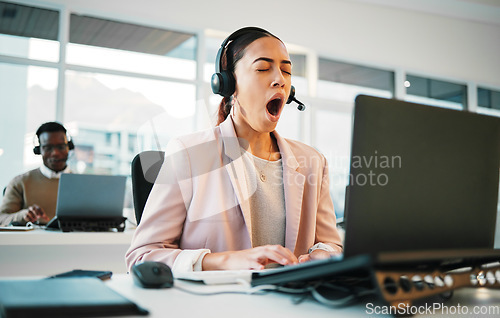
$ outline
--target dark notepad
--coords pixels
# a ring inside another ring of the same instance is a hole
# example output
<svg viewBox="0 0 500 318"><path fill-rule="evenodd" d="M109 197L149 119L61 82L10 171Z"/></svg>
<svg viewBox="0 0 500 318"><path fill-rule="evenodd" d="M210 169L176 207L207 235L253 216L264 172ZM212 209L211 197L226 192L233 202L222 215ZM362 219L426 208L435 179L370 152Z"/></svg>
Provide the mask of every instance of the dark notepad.
<svg viewBox="0 0 500 318"><path fill-rule="evenodd" d="M101 280L105 280L110 279L112 275L112 271L85 270L76 269L74 270L57 274L49 277L47 277L51 279L54 278L70 278L70 277L74 278L79 277L79 278L84 277L93 277L98 278Z"/></svg>
<svg viewBox="0 0 500 318"><path fill-rule="evenodd" d="M6 318L15 317L93 317L133 315L147 315L148 311L141 308L131 301L113 290L97 278L59 278L55 279L25 280L0 280L0 317Z"/></svg>

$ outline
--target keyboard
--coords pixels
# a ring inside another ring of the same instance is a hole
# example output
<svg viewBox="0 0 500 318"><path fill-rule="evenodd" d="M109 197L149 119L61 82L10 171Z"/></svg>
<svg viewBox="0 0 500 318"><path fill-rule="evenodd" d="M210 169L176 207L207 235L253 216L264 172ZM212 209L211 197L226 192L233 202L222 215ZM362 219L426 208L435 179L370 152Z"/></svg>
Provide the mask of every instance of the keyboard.
<svg viewBox="0 0 500 318"><path fill-rule="evenodd" d="M258 270L222 270L208 271L182 272L174 273L174 278L184 280L199 282L209 285L224 284L235 284L243 282L249 283L253 286L264 285L262 284L286 285L293 283L299 283L332 278L342 275L349 275L355 273L359 274L360 272L364 275L366 271L372 269L371 256L363 255L343 259L341 255L327 259L311 261L295 265L290 265L277 268Z"/></svg>
<svg viewBox="0 0 500 318"><path fill-rule="evenodd" d="M361 255L345 258L340 255L331 258L306 262L295 265L291 265L271 270L252 273L251 285L254 286L268 284L284 286L306 284L315 281L324 281L346 276L353 277L370 275L372 268L372 258L368 255Z"/></svg>
<svg viewBox="0 0 500 318"><path fill-rule="evenodd" d="M178 272L174 273L174 278L177 279L199 282L203 283L207 285L228 284L235 284L243 282L249 283L251 282L252 274L256 271L250 270L216 270L212 271L207 271L185 272Z"/></svg>

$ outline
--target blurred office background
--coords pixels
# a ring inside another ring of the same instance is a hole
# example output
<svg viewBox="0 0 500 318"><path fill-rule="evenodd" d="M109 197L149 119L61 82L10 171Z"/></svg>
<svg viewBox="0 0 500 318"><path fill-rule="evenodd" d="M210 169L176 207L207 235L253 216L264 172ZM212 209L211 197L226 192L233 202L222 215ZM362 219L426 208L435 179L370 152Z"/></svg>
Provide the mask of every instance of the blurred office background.
<svg viewBox="0 0 500 318"><path fill-rule="evenodd" d="M214 71L215 55L223 39L233 31L244 26L260 26L274 33L287 44L293 64L293 80L298 98L308 106L305 112L299 112L294 105L287 106L277 129L285 137L300 140L317 148L327 156L330 165L331 191L338 217L343 216L345 187L348 182L351 123L351 115L355 96L360 93L419 102L500 117L500 0L292 0L286 1L174 0L86 0L0 1L0 188L4 188L13 176L41 165L41 158L33 154L34 132L42 122L57 120L67 127L76 146L69 163L75 172L86 173L130 175L130 161L140 150L163 149L171 137L213 126L220 97L212 94L209 81Z"/></svg>

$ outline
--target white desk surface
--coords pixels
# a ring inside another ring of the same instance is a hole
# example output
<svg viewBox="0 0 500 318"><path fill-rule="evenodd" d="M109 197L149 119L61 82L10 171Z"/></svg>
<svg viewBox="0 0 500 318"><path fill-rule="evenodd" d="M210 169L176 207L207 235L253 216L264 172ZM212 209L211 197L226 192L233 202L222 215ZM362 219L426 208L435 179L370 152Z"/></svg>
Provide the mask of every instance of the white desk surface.
<svg viewBox="0 0 500 318"><path fill-rule="evenodd" d="M123 232L71 232L49 231L42 229L37 229L29 231L0 231L0 246L14 246L37 245L77 245L100 244L118 245L125 244L130 244L133 233L133 230L127 230Z"/></svg>
<svg viewBox="0 0 500 318"><path fill-rule="evenodd" d="M157 290L140 288L134 284L131 276L126 273L124 255L129 246L134 230L127 230L123 233L95 232L91 233L73 232L67 233L36 230L25 232L0 232L0 278L9 278L33 276L48 276L75 269L100 270L111 270L114 276L106 284L142 307L149 310L151 318L178 317L186 317L249 318L269 316L276 317L312 317L316 318L327 317L386 317L386 315L367 312L366 302L343 308L331 308L320 304L313 300L307 300L297 305L292 302L294 296L272 292L261 295L229 294L205 296L192 295L175 288ZM452 299L441 303L452 309L467 307L468 314L447 316L473 317L500 317L500 290L466 288L456 291ZM176 280L175 285L201 292L228 290L244 290L245 286L235 285L207 286L199 284ZM473 315L474 306L478 306L479 310L496 310L496 314L485 314ZM445 316L441 311L435 311L436 316ZM430 315L424 314L415 316L426 317ZM374 305L384 305L382 302Z"/></svg>
<svg viewBox="0 0 500 318"><path fill-rule="evenodd" d="M124 296L135 302L140 306L150 311L149 317L155 318L174 317L209 317L226 318L284 317L312 317L316 318L327 317L391 317L390 315L378 314L370 314L367 310L366 303L358 303L352 306L341 308L333 308L322 305L313 300L306 300L299 304L292 304L293 296L272 292L261 295L229 294L202 296L189 294L176 288L160 289L144 289L135 285L131 276L126 274L119 274L114 276L106 284ZM456 291L454 296L442 304L450 307L460 305L464 313L464 305L468 308L469 314L456 316L463 317L472 317L473 306L479 306L483 310L493 307L500 311L500 290L464 288ZM174 285L200 292L231 290L246 290L243 285L226 285L208 286L200 284L176 280ZM475 317L498 317L498 315L479 314ZM432 316L447 316L439 311L435 311ZM416 317L429 317L426 313ZM384 305L382 302L377 305Z"/></svg>
<svg viewBox="0 0 500 318"><path fill-rule="evenodd" d="M130 245L134 231L126 229L125 232L68 232L48 231L41 229L36 229L31 231L21 232L0 232L0 276L27 276L36 275L47 276L75 269L98 270L108 270L114 273L126 273L125 254Z"/></svg>
<svg viewBox="0 0 500 318"><path fill-rule="evenodd" d="M336 317L395 317L391 315L382 313L382 306L388 306L375 298L364 300L347 307L329 307L321 304L312 299L307 299L297 304L293 303L294 295L271 292L260 294L240 294L196 295L185 292L177 287L200 293L209 293L225 291L246 291L249 287L241 285L215 285L209 286L197 283L175 280L173 288L157 289L145 289L135 285L130 274L113 274L112 279L104 281L106 285L143 308L149 311L149 316L125 316L129 317L148 317L152 318L179 317L194 318L198 317L209 318L214 317L218 318L299 317L329 318ZM423 310L413 317L500 317L500 290L481 288L464 288L455 291L453 297L448 300L439 300L435 303L429 302L415 303L413 310ZM41 278L32 276L12 277L4 277L0 274L0 279L36 279ZM447 307L449 312L441 310L432 310L434 304ZM450 313L458 308L460 314ZM378 312L373 311L374 306L379 306ZM429 312L425 311L428 306ZM473 312L478 309L478 313Z"/></svg>

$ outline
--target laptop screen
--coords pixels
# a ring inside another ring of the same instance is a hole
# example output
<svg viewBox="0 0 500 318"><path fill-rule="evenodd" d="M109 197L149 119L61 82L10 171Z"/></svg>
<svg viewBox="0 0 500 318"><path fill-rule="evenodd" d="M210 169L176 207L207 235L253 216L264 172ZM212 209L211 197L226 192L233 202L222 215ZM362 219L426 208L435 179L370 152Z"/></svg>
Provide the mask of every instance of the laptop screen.
<svg viewBox="0 0 500 318"><path fill-rule="evenodd" d="M498 201L500 150L500 118L453 110L361 95L357 97L355 104L351 154L351 161L345 220L346 224L345 255L350 256L368 253L374 255L384 252L457 249L493 248Z"/></svg>
<svg viewBox="0 0 500 318"><path fill-rule="evenodd" d="M58 195L56 210L56 215L58 218L65 217L75 217L93 219L116 217L121 217L123 214L125 192L126 176L101 175L79 174L62 174L59 184Z"/></svg>

